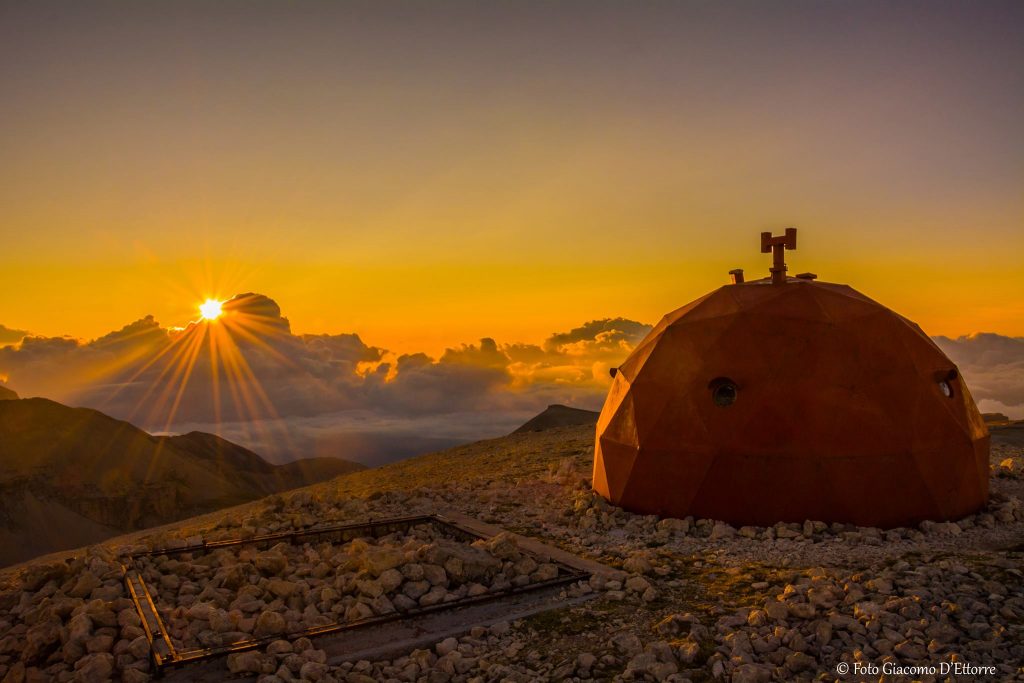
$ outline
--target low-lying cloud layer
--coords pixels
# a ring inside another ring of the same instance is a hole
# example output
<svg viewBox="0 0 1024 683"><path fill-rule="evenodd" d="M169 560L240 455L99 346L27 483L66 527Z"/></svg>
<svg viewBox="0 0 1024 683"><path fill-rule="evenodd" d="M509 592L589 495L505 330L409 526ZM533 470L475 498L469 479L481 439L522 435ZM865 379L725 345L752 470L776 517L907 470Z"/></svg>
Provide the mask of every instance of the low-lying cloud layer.
<svg viewBox="0 0 1024 683"><path fill-rule="evenodd" d="M935 341L950 358L957 364L979 407L984 412L1000 412L1014 419L1024 419L1024 338L1013 338L990 333L980 333L953 339L936 336Z"/></svg>
<svg viewBox="0 0 1024 683"><path fill-rule="evenodd" d="M376 466L420 454L509 433L532 417L536 411L463 411L439 414L409 415L389 415L370 410L349 410L315 416L272 419L253 422L225 422L218 425L200 422L180 424L179 432L193 431L216 432L227 439L250 448L272 462L287 462L299 455L306 457L322 456L354 459L369 466Z"/></svg>
<svg viewBox="0 0 1024 683"><path fill-rule="evenodd" d="M153 431L211 431L248 446L277 462L313 455L345 457L372 465L463 442L504 434L553 402L598 410L610 384L609 368L618 365L650 329L648 325L622 318L596 320L549 337L541 344L503 343L491 338L449 349L437 359L420 353L398 355L366 343L357 334L295 335L275 302L259 294L241 294L224 304L225 315L215 323L193 323L183 329L165 328L149 316L93 341L28 336L13 345L0 346L0 380L23 396L44 396L73 405L93 407ZM936 342L957 363L982 410L1024 418L1024 340L980 333L956 339L936 338ZM0 327L0 335L25 334Z"/></svg>
<svg viewBox="0 0 1024 683"><path fill-rule="evenodd" d="M421 353L397 355L365 343L357 334L295 335L275 302L259 294L244 294L224 303L225 316L213 323L193 323L183 329L168 329L149 316L89 343L70 338L26 337L19 345L0 348L0 377L23 396L45 396L68 404L92 407L154 431L182 431L192 428L214 431L245 444L277 461L305 455L333 455L373 462L506 432L552 402L598 409L609 384L608 368L622 360L650 327L627 319L598 320L550 337L541 345L500 343L490 338L447 350L438 360Z"/></svg>

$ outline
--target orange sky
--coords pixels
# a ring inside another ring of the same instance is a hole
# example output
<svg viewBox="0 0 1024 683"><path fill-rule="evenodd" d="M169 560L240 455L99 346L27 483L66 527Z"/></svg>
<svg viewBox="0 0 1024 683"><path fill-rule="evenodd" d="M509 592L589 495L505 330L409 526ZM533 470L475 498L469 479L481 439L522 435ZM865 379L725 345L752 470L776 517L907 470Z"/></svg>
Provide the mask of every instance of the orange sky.
<svg viewBox="0 0 1024 683"><path fill-rule="evenodd" d="M726 281L730 267L766 274L768 258L758 253L758 231L797 225L801 243L790 266L852 285L914 319L932 334L958 335L981 330L1024 336L1024 49L1018 39L1024 13L1019 4L804 3L760 4L445 3L427 6L411 3L291 4L4 5L0 10L0 157L0 324L41 334L95 337L150 313L165 325L184 325L205 297L255 290L275 298L297 332L359 332L368 343L399 351L432 351L488 335L504 341L536 341L592 318L623 316L647 322Z"/></svg>

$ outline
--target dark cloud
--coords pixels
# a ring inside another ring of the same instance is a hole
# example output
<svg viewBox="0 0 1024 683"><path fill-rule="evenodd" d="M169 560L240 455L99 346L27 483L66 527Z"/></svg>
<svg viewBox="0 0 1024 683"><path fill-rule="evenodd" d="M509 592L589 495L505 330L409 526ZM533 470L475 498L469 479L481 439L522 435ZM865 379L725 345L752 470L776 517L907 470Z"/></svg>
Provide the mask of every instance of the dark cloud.
<svg viewBox="0 0 1024 683"><path fill-rule="evenodd" d="M511 361L508 355L498 348L497 342L490 338L480 339L480 345L463 344L459 349L446 349L440 360L441 364L457 364L496 368L506 368Z"/></svg>
<svg viewBox="0 0 1024 683"><path fill-rule="evenodd" d="M1001 412L1015 419L1024 419L1024 339L1004 336L991 333L980 333L953 339L936 336L935 341L946 354L957 364L982 412Z"/></svg>
<svg viewBox="0 0 1024 683"><path fill-rule="evenodd" d="M568 332L554 334L545 341L544 349L548 351L561 352L571 352L580 348L591 349L613 350L617 352L623 348L630 349L642 340L651 330L652 326L622 318L591 321Z"/></svg>
<svg viewBox="0 0 1024 683"><path fill-rule="evenodd" d="M0 325L0 346L17 343L30 334L28 331L9 328L1 324Z"/></svg>
<svg viewBox="0 0 1024 683"><path fill-rule="evenodd" d="M537 390L548 394L553 387L575 394L573 399L581 403L580 407L599 407L609 384L609 369L621 363L635 346L651 330L651 326L623 318L615 318L591 321L568 332L553 334L540 345L512 344L502 346L501 350L512 362L509 369L517 385L533 385Z"/></svg>

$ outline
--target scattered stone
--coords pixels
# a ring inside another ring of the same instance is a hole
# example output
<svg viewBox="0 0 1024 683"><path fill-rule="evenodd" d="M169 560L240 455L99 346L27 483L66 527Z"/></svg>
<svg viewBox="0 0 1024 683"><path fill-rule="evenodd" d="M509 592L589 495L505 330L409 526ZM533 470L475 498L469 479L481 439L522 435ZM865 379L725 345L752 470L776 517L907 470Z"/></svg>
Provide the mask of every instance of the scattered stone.
<svg viewBox="0 0 1024 683"><path fill-rule="evenodd" d="M108 653L99 653L86 656L75 663L75 671L74 678L77 683L104 683L112 678L114 670L114 657Z"/></svg>
<svg viewBox="0 0 1024 683"><path fill-rule="evenodd" d="M439 656L444 656L456 650L458 646L458 642L454 637L449 637L438 643L434 648Z"/></svg>
<svg viewBox="0 0 1024 683"><path fill-rule="evenodd" d="M283 634L286 629L286 623L284 618L280 613L266 611L259 614L256 623L254 633L255 637L266 637L266 636Z"/></svg>
<svg viewBox="0 0 1024 683"><path fill-rule="evenodd" d="M89 571L85 571L78 577L73 586L68 592L68 596L74 598L84 598L90 595L94 589L99 588L102 584L99 578Z"/></svg>

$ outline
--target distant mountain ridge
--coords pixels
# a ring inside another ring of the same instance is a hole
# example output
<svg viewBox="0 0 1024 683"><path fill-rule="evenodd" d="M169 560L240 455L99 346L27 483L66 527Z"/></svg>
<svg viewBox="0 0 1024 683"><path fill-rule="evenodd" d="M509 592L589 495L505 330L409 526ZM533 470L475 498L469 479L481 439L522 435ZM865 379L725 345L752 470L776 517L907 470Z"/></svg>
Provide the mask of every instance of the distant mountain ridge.
<svg viewBox="0 0 1024 683"><path fill-rule="evenodd" d="M553 404L512 432L513 434L531 432L537 432L559 427L595 424L599 416L599 412L574 408L560 404Z"/></svg>
<svg viewBox="0 0 1024 683"><path fill-rule="evenodd" d="M48 552L89 544L117 534L174 521L364 469L360 464L331 457L272 466L255 453L214 435L196 432L178 436L156 436L95 410L69 407L44 398L0 401L0 566Z"/></svg>

